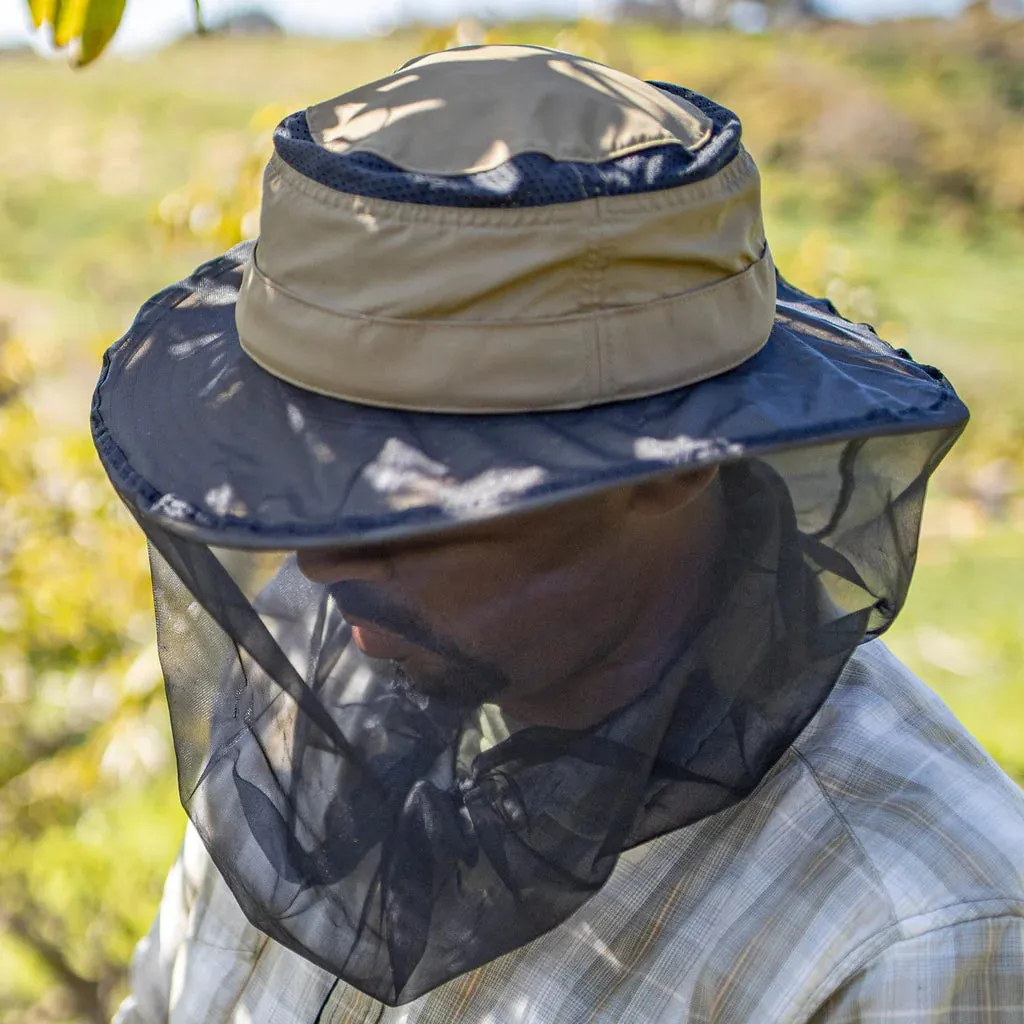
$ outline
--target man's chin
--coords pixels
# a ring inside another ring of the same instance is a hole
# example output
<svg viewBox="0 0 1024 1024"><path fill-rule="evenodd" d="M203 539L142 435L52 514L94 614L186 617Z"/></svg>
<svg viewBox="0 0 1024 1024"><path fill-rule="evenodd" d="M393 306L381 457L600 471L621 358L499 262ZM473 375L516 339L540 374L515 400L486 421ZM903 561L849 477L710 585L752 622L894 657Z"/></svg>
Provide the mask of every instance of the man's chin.
<svg viewBox="0 0 1024 1024"><path fill-rule="evenodd" d="M441 672L422 671L405 661L392 663L392 685L421 707L428 701L435 701L454 708L471 709L495 699L506 686L504 678L494 671L482 672L478 669L456 668Z"/></svg>

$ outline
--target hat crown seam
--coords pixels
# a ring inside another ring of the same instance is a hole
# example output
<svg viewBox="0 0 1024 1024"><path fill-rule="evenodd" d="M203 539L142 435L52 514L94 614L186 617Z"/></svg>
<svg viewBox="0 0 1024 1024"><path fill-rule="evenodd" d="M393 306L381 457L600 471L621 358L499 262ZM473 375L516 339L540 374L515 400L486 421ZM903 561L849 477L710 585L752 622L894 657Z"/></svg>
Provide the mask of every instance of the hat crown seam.
<svg viewBox="0 0 1024 1024"><path fill-rule="evenodd" d="M521 317L510 319L497 319L404 317L325 307L313 302L271 278L257 263L258 245L251 259L252 270L268 285L295 302L327 316L386 324L443 326L453 330L486 327L493 329L535 326L617 317L664 305L680 304L726 287L758 268L771 255L765 241L762 256L752 261L742 270L688 291L672 293L638 303L601 307L570 313L532 317Z"/></svg>

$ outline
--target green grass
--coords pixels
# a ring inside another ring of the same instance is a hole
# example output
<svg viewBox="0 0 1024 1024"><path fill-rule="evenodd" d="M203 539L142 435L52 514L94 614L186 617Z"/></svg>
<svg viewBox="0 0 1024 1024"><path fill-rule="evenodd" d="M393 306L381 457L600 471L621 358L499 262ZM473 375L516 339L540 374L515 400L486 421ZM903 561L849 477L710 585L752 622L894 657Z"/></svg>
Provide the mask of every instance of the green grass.
<svg viewBox="0 0 1024 1024"><path fill-rule="evenodd" d="M1024 577L1024 532L1019 525L989 525L982 535L969 537L926 536L922 544L917 569L906 607L886 640L894 652L938 692L965 725L1007 771L1024 784L1024 600L1020 591Z"/></svg>

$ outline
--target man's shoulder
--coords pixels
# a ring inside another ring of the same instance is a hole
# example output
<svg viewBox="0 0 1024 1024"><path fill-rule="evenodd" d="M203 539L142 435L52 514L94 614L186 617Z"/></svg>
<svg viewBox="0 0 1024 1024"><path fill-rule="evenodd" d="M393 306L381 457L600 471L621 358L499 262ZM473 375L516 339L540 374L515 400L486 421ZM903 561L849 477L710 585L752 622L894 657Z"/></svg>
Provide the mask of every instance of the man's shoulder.
<svg viewBox="0 0 1024 1024"><path fill-rule="evenodd" d="M1024 901L1024 793L983 750L934 692L908 670L879 640L863 645L852 657L830 697L790 751L808 773L886 895L895 921L909 921L933 910L997 900Z"/></svg>
<svg viewBox="0 0 1024 1024"><path fill-rule="evenodd" d="M655 879L661 940L652 946L651 972L663 965L674 976L674 996L687 1002L692 1019L753 1020L807 1020L828 999L885 957L914 957L936 936L944 936L977 966L985 945L985 923L1024 919L1024 797L929 689L875 640L856 652L824 706L756 790L738 805L623 858L636 872L622 878L634 893L640 881ZM929 966L948 980L972 969L946 950Z"/></svg>

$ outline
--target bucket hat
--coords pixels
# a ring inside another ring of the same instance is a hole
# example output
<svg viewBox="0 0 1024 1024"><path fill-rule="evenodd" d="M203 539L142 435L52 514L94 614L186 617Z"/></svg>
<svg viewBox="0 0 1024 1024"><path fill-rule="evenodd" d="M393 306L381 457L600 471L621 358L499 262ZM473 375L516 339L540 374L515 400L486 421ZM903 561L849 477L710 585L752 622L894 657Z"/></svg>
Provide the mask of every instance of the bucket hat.
<svg viewBox="0 0 1024 1024"><path fill-rule="evenodd" d="M621 853L725 811L750 795L821 706L854 648L892 623L910 584L926 482L963 427L968 413L945 378L781 279L764 236L758 173L733 113L678 85L644 82L586 59L533 46L456 49L414 60L392 75L285 118L265 178L260 234L153 298L106 356L93 403L93 436L109 477L149 538L156 617L183 806L244 914L267 935L379 1001L401 1005L564 924L605 885ZM370 547L432 533L443 554L446 530L712 465L707 535L691 556L647 542L643 555L665 585L653 646L636 657L642 691L625 698L621 660L612 661L611 705L573 722L512 720L508 680L545 678L559 704L565 679L592 681L612 628L633 628L614 598L641 570L617 562L585 587L539 602L454 570L439 573L453 594L474 578L473 609L494 612L461 649L410 625L408 638L440 659L441 691L419 690L353 638L361 591L348 581L316 582L299 571L301 549ZM450 700L455 677L474 697Z"/></svg>
<svg viewBox="0 0 1024 1024"><path fill-rule="evenodd" d="M741 143L739 119L729 111L681 87L642 82L588 60L536 47L484 46L430 54L384 79L290 116L279 126L266 176L259 241L241 245L147 302L127 335L108 352L95 398L92 429L103 464L129 505L175 532L228 546L271 548L381 540L561 500L642 477L810 443L962 425L967 412L944 378L778 278L764 234L758 171Z"/></svg>

